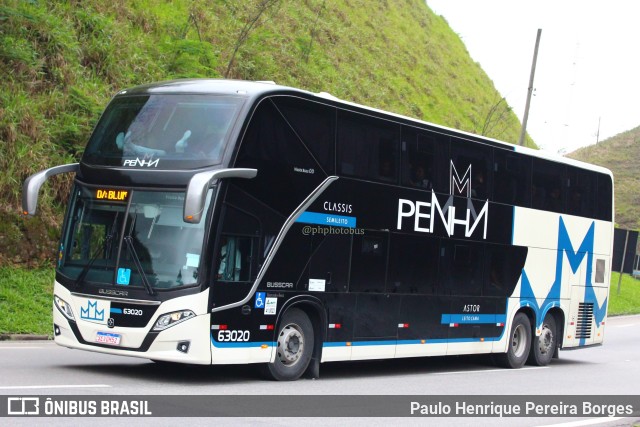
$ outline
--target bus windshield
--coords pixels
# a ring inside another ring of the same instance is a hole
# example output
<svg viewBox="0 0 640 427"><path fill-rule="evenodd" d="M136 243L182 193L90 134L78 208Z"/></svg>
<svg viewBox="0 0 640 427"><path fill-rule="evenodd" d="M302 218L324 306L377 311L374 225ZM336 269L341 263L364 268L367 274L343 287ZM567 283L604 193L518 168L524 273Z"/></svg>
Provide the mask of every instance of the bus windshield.
<svg viewBox="0 0 640 427"><path fill-rule="evenodd" d="M207 95L187 95L164 94L160 95L118 96L110 103L93 133L83 157L83 162L95 165L154 168L159 169L190 169L219 164L231 129L244 99L239 97Z"/></svg>
<svg viewBox="0 0 640 427"><path fill-rule="evenodd" d="M106 188L90 188L77 184L73 193L69 217L60 250L58 265L58 272L75 283L79 287L88 282L103 286L108 285L145 288L151 293L158 289L167 289L196 284L197 282L204 237L204 220L197 224L185 223L182 218L184 198L184 192L149 191ZM207 207L211 196L211 190L207 197Z"/></svg>

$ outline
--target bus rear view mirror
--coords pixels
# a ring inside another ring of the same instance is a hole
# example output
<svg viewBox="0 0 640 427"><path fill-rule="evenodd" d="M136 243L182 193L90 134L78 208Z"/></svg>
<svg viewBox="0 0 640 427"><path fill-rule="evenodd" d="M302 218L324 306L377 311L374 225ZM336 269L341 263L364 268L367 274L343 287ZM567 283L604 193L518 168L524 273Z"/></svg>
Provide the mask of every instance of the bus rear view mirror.
<svg viewBox="0 0 640 427"><path fill-rule="evenodd" d="M79 170L79 163L72 163L53 167L39 172L28 177L23 184L22 199L22 206L23 214L32 216L35 215L38 199L40 189L42 185L49 177L63 173L76 172Z"/></svg>
<svg viewBox="0 0 640 427"><path fill-rule="evenodd" d="M185 198L184 207L183 220L188 223L196 224L200 222L203 212L205 204L207 191L213 181L222 178L236 178L253 179L257 174L257 169L241 168L226 168L202 172L195 174L189 181Z"/></svg>

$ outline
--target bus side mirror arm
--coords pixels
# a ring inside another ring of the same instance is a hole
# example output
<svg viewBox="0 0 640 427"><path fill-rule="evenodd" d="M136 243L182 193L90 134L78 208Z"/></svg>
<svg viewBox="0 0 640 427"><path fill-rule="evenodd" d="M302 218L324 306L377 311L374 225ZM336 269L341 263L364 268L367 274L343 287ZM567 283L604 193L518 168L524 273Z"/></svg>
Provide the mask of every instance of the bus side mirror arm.
<svg viewBox="0 0 640 427"><path fill-rule="evenodd" d="M185 198L183 214L183 220L188 223L197 224L200 222L203 212L206 199L207 190L213 181L222 178L236 178L253 179L257 174L257 169L241 168L229 168L210 171L201 172L194 175L189 182Z"/></svg>
<svg viewBox="0 0 640 427"><path fill-rule="evenodd" d="M35 215L38 199L40 189L42 185L49 177L64 173L77 172L79 169L79 163L68 164L56 166L36 173L28 177L23 184L22 199L22 208L23 214L31 216Z"/></svg>

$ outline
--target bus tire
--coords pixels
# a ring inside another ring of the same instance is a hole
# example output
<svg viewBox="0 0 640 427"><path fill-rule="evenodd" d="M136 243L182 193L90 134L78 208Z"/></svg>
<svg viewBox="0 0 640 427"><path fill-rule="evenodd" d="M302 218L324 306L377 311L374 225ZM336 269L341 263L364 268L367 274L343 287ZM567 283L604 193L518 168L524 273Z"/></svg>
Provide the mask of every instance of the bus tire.
<svg viewBox="0 0 640 427"><path fill-rule="evenodd" d="M266 364L263 371L267 378L279 381L290 381L297 380L306 370L311 360L314 348L314 333L313 326L307 314L300 309L292 308L285 312L279 324L278 331L276 338L276 355L273 362Z"/></svg>
<svg viewBox="0 0 640 427"><path fill-rule="evenodd" d="M515 369L521 368L527 360L531 345L531 327L529 319L524 313L521 312L516 314L512 324L508 341L508 349L506 353L496 355L495 359L498 364L506 368Z"/></svg>
<svg viewBox="0 0 640 427"><path fill-rule="evenodd" d="M527 361L528 364L539 366L545 366L549 364L555 353L557 345L557 332L555 318L548 312L543 321L540 336L534 336L532 346Z"/></svg>

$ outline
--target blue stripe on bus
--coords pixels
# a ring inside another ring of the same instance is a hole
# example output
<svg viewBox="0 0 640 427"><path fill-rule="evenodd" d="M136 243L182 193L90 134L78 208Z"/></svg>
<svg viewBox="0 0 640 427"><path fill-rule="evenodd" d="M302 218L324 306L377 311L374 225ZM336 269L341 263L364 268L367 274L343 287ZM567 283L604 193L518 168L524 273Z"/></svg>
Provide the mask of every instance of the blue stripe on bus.
<svg viewBox="0 0 640 427"><path fill-rule="evenodd" d="M426 339L422 340L418 339L408 340L395 340L381 341L383 340L350 342L349 346L353 347L370 346L405 345L428 344L464 343L467 342L491 342L500 340L501 336L499 337L476 338ZM217 348L246 348L261 347L266 344L269 347L275 347L277 342L218 342L212 339L212 345ZM348 346L346 342L324 342L322 347L343 347Z"/></svg>
<svg viewBox="0 0 640 427"><path fill-rule="evenodd" d="M352 228L356 227L356 217L336 215L326 214L327 213L308 212L304 212L297 218L296 222L329 226L344 227Z"/></svg>
<svg viewBox="0 0 640 427"><path fill-rule="evenodd" d="M502 335L498 337L476 338L455 338L429 339L419 340L421 339L406 340L374 341L369 341L349 342L349 346L346 342L324 342L322 347L369 346L393 345L440 344L474 342L492 342L501 340Z"/></svg>
<svg viewBox="0 0 640 427"><path fill-rule="evenodd" d="M111 313L122 314L122 309L118 308L110 308L110 311Z"/></svg>
<svg viewBox="0 0 640 427"><path fill-rule="evenodd" d="M441 344L454 343L477 342L488 342L499 341L501 337L489 337L485 338L448 338L436 339L412 340L398 340L397 343L398 345L417 344Z"/></svg>
<svg viewBox="0 0 640 427"><path fill-rule="evenodd" d="M217 348L244 348L261 347L265 345L269 347L275 347L277 342L217 342L212 337L211 341L213 346Z"/></svg>
<svg viewBox="0 0 640 427"><path fill-rule="evenodd" d="M323 345L323 347L342 347L346 346L346 342L324 342Z"/></svg>
<svg viewBox="0 0 640 427"><path fill-rule="evenodd" d="M449 324L453 323L458 324L481 324L504 323L506 322L506 315L496 314L442 314L441 319L441 324Z"/></svg>

